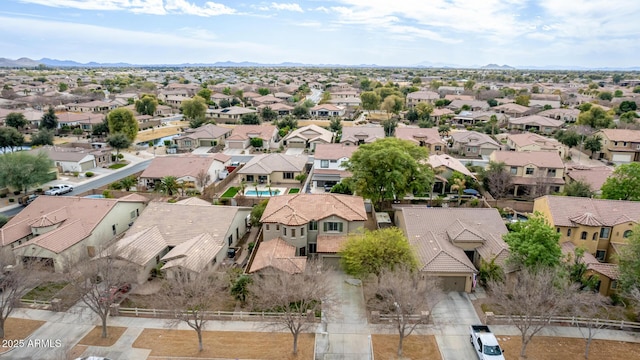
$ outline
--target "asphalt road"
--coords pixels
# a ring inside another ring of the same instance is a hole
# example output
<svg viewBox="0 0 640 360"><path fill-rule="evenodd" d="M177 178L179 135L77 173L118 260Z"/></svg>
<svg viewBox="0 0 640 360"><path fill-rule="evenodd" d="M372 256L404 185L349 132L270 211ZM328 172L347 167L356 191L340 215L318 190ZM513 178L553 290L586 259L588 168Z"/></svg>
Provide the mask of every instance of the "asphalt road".
<svg viewBox="0 0 640 360"><path fill-rule="evenodd" d="M85 183L75 186L73 191L61 196L77 196L91 190L104 186L128 176L144 170L148 167L152 159L148 159L127 167L126 167L105 175L97 177ZM0 212L0 214L9 217L14 216L24 209L24 207L21 206Z"/></svg>
<svg viewBox="0 0 640 360"><path fill-rule="evenodd" d="M318 89L312 88L311 90L311 94L307 95L306 99L308 100L312 100L313 102L317 104L321 99L322 91Z"/></svg>

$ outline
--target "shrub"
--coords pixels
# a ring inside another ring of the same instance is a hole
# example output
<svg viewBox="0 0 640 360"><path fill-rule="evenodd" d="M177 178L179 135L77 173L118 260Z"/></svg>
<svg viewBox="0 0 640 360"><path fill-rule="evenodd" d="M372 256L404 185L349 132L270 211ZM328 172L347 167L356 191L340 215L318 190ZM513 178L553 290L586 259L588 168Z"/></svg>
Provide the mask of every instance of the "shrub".
<svg viewBox="0 0 640 360"><path fill-rule="evenodd" d="M15 202L15 199L13 198L9 198L9 203L11 203Z"/></svg>
<svg viewBox="0 0 640 360"><path fill-rule="evenodd" d="M177 199L173 198L172 198L168 200L168 203L176 203L177 201Z"/></svg>
<svg viewBox="0 0 640 360"><path fill-rule="evenodd" d="M78 171L74 171L73 174L74 177L78 177L80 173Z"/></svg>
<svg viewBox="0 0 640 360"><path fill-rule="evenodd" d="M117 155L117 158L120 160L122 160L124 157L125 156L121 153Z"/></svg>
<svg viewBox="0 0 640 360"><path fill-rule="evenodd" d="M171 140L164 140L164 142L163 142L165 146L169 146L171 144Z"/></svg>
<svg viewBox="0 0 640 360"><path fill-rule="evenodd" d="M111 154L111 161L115 161L116 159L116 155L115 154Z"/></svg>
<svg viewBox="0 0 640 360"><path fill-rule="evenodd" d="M252 242L248 243L248 252L251 253L255 246L255 242Z"/></svg>
<svg viewBox="0 0 640 360"><path fill-rule="evenodd" d="M42 193L43 191L43 189L41 188L37 188L35 192L38 193Z"/></svg>
<svg viewBox="0 0 640 360"><path fill-rule="evenodd" d="M105 198L113 198L113 197L110 191L106 190L104 190L103 193L102 193Z"/></svg>
<svg viewBox="0 0 640 360"><path fill-rule="evenodd" d="M115 182L109 185L110 190L111 189L116 190L121 190L122 188L122 184L119 182Z"/></svg>
<svg viewBox="0 0 640 360"><path fill-rule="evenodd" d="M479 200L477 199L472 199L470 202L470 206L473 207L477 207L479 204Z"/></svg>
<svg viewBox="0 0 640 360"><path fill-rule="evenodd" d="M22 192L19 190L17 190L13 192L14 195L18 195Z"/></svg>
<svg viewBox="0 0 640 360"><path fill-rule="evenodd" d="M2 193L1 195L0 193L0 198L6 198L7 196L7 194Z"/></svg>
<svg viewBox="0 0 640 360"><path fill-rule="evenodd" d="M149 141L148 144L149 147L153 147L154 145L153 141Z"/></svg>
<svg viewBox="0 0 640 360"><path fill-rule="evenodd" d="M94 176L94 173L90 171L89 171L85 173L85 176L89 178Z"/></svg>

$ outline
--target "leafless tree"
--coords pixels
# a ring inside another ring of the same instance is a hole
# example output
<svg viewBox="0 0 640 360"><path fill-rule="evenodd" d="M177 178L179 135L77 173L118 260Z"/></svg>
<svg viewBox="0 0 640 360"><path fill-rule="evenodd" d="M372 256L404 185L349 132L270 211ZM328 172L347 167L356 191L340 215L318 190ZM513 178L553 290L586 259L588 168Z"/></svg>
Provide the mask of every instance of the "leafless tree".
<svg viewBox="0 0 640 360"><path fill-rule="evenodd" d="M509 320L517 327L521 335L521 345L520 358L526 358L526 350L527 346L535 335L544 328L549 325L551 318L565 314L570 310L578 295L578 286L569 282L560 275L557 270L545 268L533 269L527 268L519 271L511 281L501 282L490 282L488 288L493 303L498 313L508 316Z"/></svg>
<svg viewBox="0 0 640 360"><path fill-rule="evenodd" d="M293 337L293 354L297 354L297 344L299 335L310 330L316 325L314 314L320 311L327 312L335 303L335 297L328 280L327 271L322 270L322 266L308 262L305 272L294 274L276 270L262 272L253 276L253 281L249 288L254 307L266 311L280 312L281 316L273 319L269 324L273 329L290 331Z"/></svg>
<svg viewBox="0 0 640 360"><path fill-rule="evenodd" d="M391 315L391 319L399 334L399 340L397 352L398 357L403 357L403 342L406 337L410 336L418 325L426 323L429 318L421 316L423 311L431 312L434 306L444 297L439 280L433 277L422 278L420 274L405 267L400 267L393 270L384 269L381 273L377 282L371 282L374 292L373 296L368 296L368 303L369 307L383 314ZM415 318L416 314L420 317Z"/></svg>
<svg viewBox="0 0 640 360"><path fill-rule="evenodd" d="M211 181L211 176L206 170L202 169L196 174L196 184L204 190Z"/></svg>
<svg viewBox="0 0 640 360"><path fill-rule="evenodd" d="M222 289L225 283L218 273L206 272L194 276L184 272L180 272L175 274L172 278L166 279L161 291L157 295L157 300L161 308L171 310L171 317L168 321L170 326L177 326L179 323L184 322L197 333L199 351L204 351L202 336L202 332L211 317L207 312L215 310L215 307L221 294L228 294L228 290Z"/></svg>
<svg viewBox="0 0 640 360"><path fill-rule="evenodd" d="M98 315L101 320L102 330L101 336L105 339L108 335L107 330L107 321L113 304L119 302L124 294L126 286L130 287L132 282L135 281L136 270L126 262L119 260L117 254L106 249L93 259L88 259L77 262L72 261L68 259L65 261L68 268L66 275L67 281L72 285L70 288L92 312Z"/></svg>
<svg viewBox="0 0 640 360"><path fill-rule="evenodd" d="M585 359L589 359L590 346L594 336L603 328L608 324L601 320L609 320L613 318L618 308L609 306L609 300L598 293L588 292L581 292L574 303L572 311L574 315L581 318L576 324L581 334L585 340Z"/></svg>
<svg viewBox="0 0 640 360"><path fill-rule="evenodd" d="M22 297L31 289L37 285L47 280L52 275L43 270L38 262L32 262L25 264L11 265L11 263L4 254L0 259L0 338L4 338L5 334L5 322L12 312L19 304Z"/></svg>
<svg viewBox="0 0 640 360"><path fill-rule="evenodd" d="M498 163L490 162L488 167L483 176L483 180L492 196L497 199L504 198L513 187L512 179L504 163Z"/></svg>

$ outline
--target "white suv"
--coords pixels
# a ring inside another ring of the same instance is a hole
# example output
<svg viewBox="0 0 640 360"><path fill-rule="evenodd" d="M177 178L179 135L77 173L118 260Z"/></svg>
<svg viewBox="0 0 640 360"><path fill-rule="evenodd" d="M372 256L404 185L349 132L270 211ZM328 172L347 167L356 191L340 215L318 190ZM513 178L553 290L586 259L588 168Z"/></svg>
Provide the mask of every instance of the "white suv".
<svg viewBox="0 0 640 360"><path fill-rule="evenodd" d="M73 187L69 185L65 184L61 184L59 185L53 185L49 190L45 191L45 195L60 195L71 192L73 191Z"/></svg>

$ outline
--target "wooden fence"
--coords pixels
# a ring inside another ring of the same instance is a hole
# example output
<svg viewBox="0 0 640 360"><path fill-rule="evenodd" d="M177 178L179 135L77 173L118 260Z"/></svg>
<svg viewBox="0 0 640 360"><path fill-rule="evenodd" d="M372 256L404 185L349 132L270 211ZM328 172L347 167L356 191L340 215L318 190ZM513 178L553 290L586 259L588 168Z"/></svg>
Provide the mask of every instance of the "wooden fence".
<svg viewBox="0 0 640 360"><path fill-rule="evenodd" d="M566 326L599 327L625 329L640 330L640 322L634 322L622 320L613 320L592 318L572 317L553 317L549 318L539 317L533 317L533 321L537 320L540 322L547 322L550 324L562 325ZM511 324L513 323L511 316L506 315L495 315L491 313L485 313L486 324L506 323Z"/></svg>
<svg viewBox="0 0 640 360"><path fill-rule="evenodd" d="M271 321L276 320L285 316L283 313L269 312L254 312L232 311L205 311L205 315L208 319L217 320L234 320L257 321ZM112 306L111 316L119 316L150 317L159 318L172 318L175 313L173 310L159 309L129 308L123 308L116 306ZM313 312L309 311L306 315L300 315L305 317L314 322L319 322L321 317L316 317Z"/></svg>

